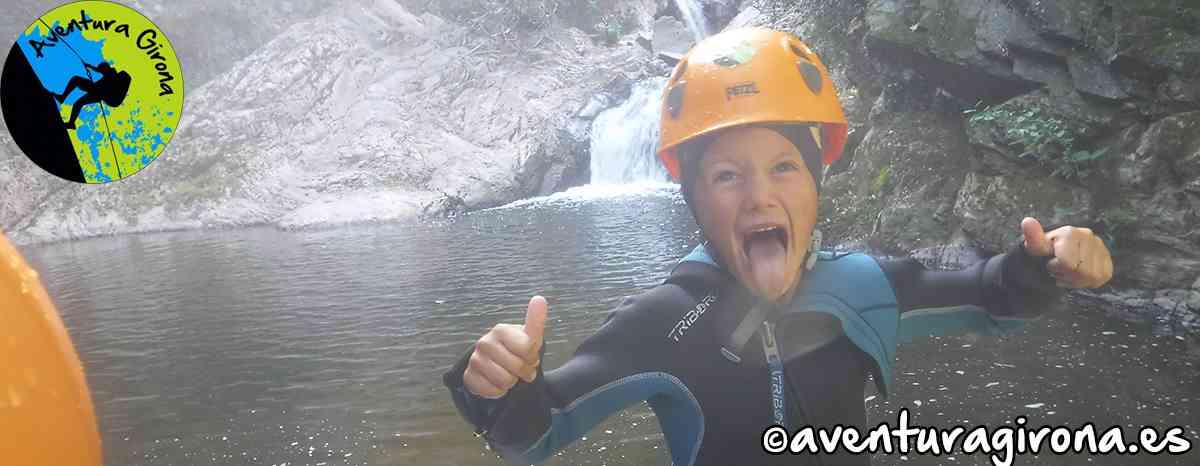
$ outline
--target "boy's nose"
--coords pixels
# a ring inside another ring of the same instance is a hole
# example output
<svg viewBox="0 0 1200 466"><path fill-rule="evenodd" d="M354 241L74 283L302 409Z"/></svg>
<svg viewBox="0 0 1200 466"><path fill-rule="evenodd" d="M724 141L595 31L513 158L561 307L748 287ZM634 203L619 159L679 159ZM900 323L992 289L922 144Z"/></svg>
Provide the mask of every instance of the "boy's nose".
<svg viewBox="0 0 1200 466"><path fill-rule="evenodd" d="M750 176L745 185L747 190L746 198L748 202L748 207L752 209L760 209L774 206L772 191L774 189L768 177L764 176Z"/></svg>

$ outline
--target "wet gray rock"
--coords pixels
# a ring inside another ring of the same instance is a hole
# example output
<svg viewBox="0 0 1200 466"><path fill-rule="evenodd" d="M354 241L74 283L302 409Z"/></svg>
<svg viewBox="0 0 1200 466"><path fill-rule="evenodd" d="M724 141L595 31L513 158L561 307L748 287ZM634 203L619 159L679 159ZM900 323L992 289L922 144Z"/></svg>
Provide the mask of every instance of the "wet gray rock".
<svg viewBox="0 0 1200 466"><path fill-rule="evenodd" d="M1179 179L1188 180L1200 178L1200 112L1189 112L1170 116L1161 120L1149 128L1143 137L1143 144L1139 149L1147 156L1164 160L1172 166L1172 171Z"/></svg>
<svg viewBox="0 0 1200 466"><path fill-rule="evenodd" d="M1096 2L1089 0L1062 0L1055 2L1047 2L1032 0L1014 0L1014 4L1018 6L1024 14L1036 21L1043 34L1056 38L1073 41L1083 41L1086 37L1085 29L1094 24L1100 7Z"/></svg>
<svg viewBox="0 0 1200 466"><path fill-rule="evenodd" d="M1013 59L1013 73L1022 78L1058 89L1070 88L1072 76L1066 64L1056 59L1037 55L1018 54Z"/></svg>
<svg viewBox="0 0 1200 466"><path fill-rule="evenodd" d="M834 223L859 224L874 247L891 253L946 244L957 222L950 216L956 193L968 168L967 154L972 152L969 144L953 123L954 117L939 110L938 102L902 86L891 86L881 94L871 112L871 128L855 150L854 159L848 172L834 177L828 190L835 213ZM835 238L841 240L849 237L836 228L831 228Z"/></svg>
<svg viewBox="0 0 1200 466"><path fill-rule="evenodd" d="M663 16L655 19L653 27L654 31L652 45L653 51L658 54L678 58L685 54L691 47L694 40L687 28L681 21L669 16Z"/></svg>
<svg viewBox="0 0 1200 466"><path fill-rule="evenodd" d="M1158 94L1161 99L1183 104L1195 108L1200 104L1200 82L1195 79L1187 79L1183 78L1177 73L1171 73L1168 79L1158 87Z"/></svg>
<svg viewBox="0 0 1200 466"><path fill-rule="evenodd" d="M1109 26L1113 32L1097 36L1098 45L1114 50L1111 61L1124 73L1148 80L1156 80L1155 74L1159 74L1158 80L1165 76L1165 71L1177 72L1190 79L1200 76L1200 36L1193 26L1200 21L1200 5L1193 2L1120 2L1113 5L1112 18L1120 18Z"/></svg>
<svg viewBox="0 0 1200 466"><path fill-rule="evenodd" d="M1133 214L1136 221L1132 226L1119 234L1117 240L1126 246L1118 251L1117 272L1121 273L1122 279L1146 288L1185 288L1191 285L1200 273L1200 232L1196 228L1200 221L1200 197L1165 182L1153 193L1122 196L1120 205L1127 211Z"/></svg>
<svg viewBox="0 0 1200 466"><path fill-rule="evenodd" d="M1120 100L1129 97L1116 75L1111 72L1108 66L1088 54L1075 54L1068 59L1070 74L1074 81L1075 88L1087 94L1113 100Z"/></svg>
<svg viewBox="0 0 1200 466"><path fill-rule="evenodd" d="M1007 6L1000 2L988 2L980 12L975 32L976 47L982 53L998 57L1009 57L1009 52L1007 42L1010 32L1019 27L1029 28L1022 23L1018 23L1019 19Z"/></svg>
<svg viewBox="0 0 1200 466"><path fill-rule="evenodd" d="M760 25L766 20L760 10L751 5L745 7L734 17L733 17L725 27L725 29L732 29Z"/></svg>
<svg viewBox="0 0 1200 466"><path fill-rule="evenodd" d="M1095 290L1073 290L1074 294L1100 300L1121 313L1127 313L1152 319L1156 324L1175 331L1181 328L1185 329L1200 330L1200 293L1193 290L1172 289L1152 290L1126 289L1115 289L1107 287Z"/></svg>
<svg viewBox="0 0 1200 466"><path fill-rule="evenodd" d="M1120 141L1113 147L1118 155L1115 179L1120 187L1129 191L1152 192L1156 187L1159 180L1165 176L1168 165L1164 160L1152 156L1152 147L1157 144L1152 140L1147 140L1143 137L1146 131L1145 125L1136 125L1123 132L1120 137Z"/></svg>
<svg viewBox="0 0 1200 466"><path fill-rule="evenodd" d="M1067 49L1061 45L1051 42L1038 33L1025 16L1007 9L1007 6L998 6L994 7L1003 11L997 14L998 25L994 23L990 26L1002 28L1005 45L1009 48L1035 55L1042 55L1048 58L1060 58L1067 55ZM988 34L995 34L993 31Z"/></svg>
<svg viewBox="0 0 1200 466"><path fill-rule="evenodd" d="M708 31L719 31L725 28L739 13L739 8L743 2L740 0L701 0L701 4L708 24Z"/></svg>
<svg viewBox="0 0 1200 466"><path fill-rule="evenodd" d="M1020 30L1018 18L1000 6L977 1L970 1L933 4L892 0L869 0L863 17L869 30L866 35L867 47L878 60L916 70L933 84L966 101L1000 102L1038 87L1037 83L1014 73L1011 64L1004 59L1010 45L1025 46L1020 36L1013 36Z"/></svg>
<svg viewBox="0 0 1200 466"><path fill-rule="evenodd" d="M1200 179L1200 130L1200 111L1170 116L1151 125L1142 133L1134 151L1122 157L1117 167L1118 180L1122 186L1146 193L1157 192L1168 186L1180 186L1179 180L1191 180Z"/></svg>
<svg viewBox="0 0 1200 466"><path fill-rule="evenodd" d="M1091 215L1093 201L1091 193L1084 189L1066 185L1056 181L1032 176L988 176L971 173L966 176L954 205L954 213L961 221L961 228L975 238L981 246L993 251L1005 251L1020 235L1020 223L1025 216L1037 217L1044 225L1062 223L1079 225L1087 223Z"/></svg>
<svg viewBox="0 0 1200 466"><path fill-rule="evenodd" d="M962 100L960 109L979 102L1015 109L1017 116L1031 108L1073 137L1076 151L1108 148L1107 156L1092 164L1087 179L1069 181L1049 175L1055 167L1016 159L1023 146L1010 130L1022 127L1016 120L961 126L968 134L978 157L966 156L968 168L949 163L940 173L965 173L951 210L943 215L945 229L960 227L970 243L996 250L1018 235L1020 216L1033 215L1043 220L1112 227L1116 274L1113 285L1144 290L1189 288L1200 274L1197 232L1200 191L1196 148L1186 129L1200 102L1200 45L1194 25L1200 20L1200 5L1187 2L1098 2L1091 0L1044 0L920 2L899 0L809 1L793 7L781 0L756 2L770 24L788 26L777 18L790 19L832 64L839 89L858 98L909 92L931 96L946 92ZM850 169L827 180L829 190L851 198L852 202L831 201L825 212L856 224L849 231L827 228L850 238L873 238L872 246L896 251L914 243L910 237L878 235L885 225L901 215L888 212L897 205L888 181L879 194L865 195L883 169L871 154L879 152L880 136L896 130L884 115L908 112L904 104L872 107L868 136L853 154ZM1150 292L1133 303L1166 313L1151 301L1177 300L1179 296L1158 296ZM941 234L942 246L962 242L956 234ZM844 40L840 36L865 30L864 41ZM910 137L945 139L940 131ZM837 22L823 20L831 11L840 15ZM849 111L852 126L863 114ZM810 20L802 15L816 11L824 13ZM838 80L839 66L851 70ZM954 127L955 122L934 123ZM945 212L930 205L926 210ZM919 79L905 77L912 71Z"/></svg>

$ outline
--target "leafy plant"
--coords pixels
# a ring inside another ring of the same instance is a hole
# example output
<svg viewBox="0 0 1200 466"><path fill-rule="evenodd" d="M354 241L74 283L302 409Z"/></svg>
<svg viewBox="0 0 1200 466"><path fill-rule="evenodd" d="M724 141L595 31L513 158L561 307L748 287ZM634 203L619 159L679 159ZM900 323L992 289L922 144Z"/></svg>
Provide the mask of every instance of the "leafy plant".
<svg viewBox="0 0 1200 466"><path fill-rule="evenodd" d="M1092 166L1107 154L1107 149L1092 151L1076 148L1076 131L1062 120L1048 114L1038 107L1032 107L1022 110L1001 105L982 109L978 107L964 111L964 114L969 115L968 122L973 125L993 125L999 128L1011 145L1019 148L1018 158L1031 159L1053 170L1052 174L1068 179L1081 179L1087 177Z"/></svg>
<svg viewBox="0 0 1200 466"><path fill-rule="evenodd" d="M891 165L882 168L874 181L872 187L872 192L875 194L880 194L890 179L891 173Z"/></svg>

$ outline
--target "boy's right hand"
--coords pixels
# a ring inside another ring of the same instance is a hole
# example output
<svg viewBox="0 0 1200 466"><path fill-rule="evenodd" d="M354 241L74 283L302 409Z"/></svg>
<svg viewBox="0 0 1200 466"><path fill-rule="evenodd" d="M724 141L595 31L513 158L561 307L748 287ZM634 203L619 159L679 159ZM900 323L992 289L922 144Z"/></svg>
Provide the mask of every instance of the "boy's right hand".
<svg viewBox="0 0 1200 466"><path fill-rule="evenodd" d="M464 384L470 392L478 396L492 399L501 398L517 383L518 379L531 383L536 379L548 310L547 300L540 296L534 296L529 302L524 325L498 324L478 340L463 376Z"/></svg>

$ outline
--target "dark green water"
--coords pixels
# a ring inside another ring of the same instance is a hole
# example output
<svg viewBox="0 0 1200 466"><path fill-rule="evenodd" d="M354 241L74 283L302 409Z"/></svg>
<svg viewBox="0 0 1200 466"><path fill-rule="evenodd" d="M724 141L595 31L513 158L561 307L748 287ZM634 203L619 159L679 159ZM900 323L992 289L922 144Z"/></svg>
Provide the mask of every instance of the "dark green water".
<svg viewBox="0 0 1200 466"><path fill-rule="evenodd" d="M484 330L499 322L521 322L528 297L538 292L551 299L547 366L559 365L623 297L655 285L697 240L688 211L674 191L645 190L620 196L572 194L469 215L447 224L352 227L323 231L283 232L272 229L171 233L117 237L23 248L58 303L86 367L100 421L108 465L500 465L457 416L441 384L440 375ZM1200 450L1200 342L1193 336L1154 332L1150 325L1120 320L1073 302L1021 332L1002 339L938 338L901 347L896 396L887 403L876 397L868 401L872 423L893 419L897 408L908 407L919 426L999 425L1023 413L1033 425L1182 426ZM551 462L557 465L669 464L654 417L643 405L611 419ZM1184 456L1022 457L1015 464L1200 464L1200 452ZM985 456L876 456L876 464L991 464Z"/></svg>

